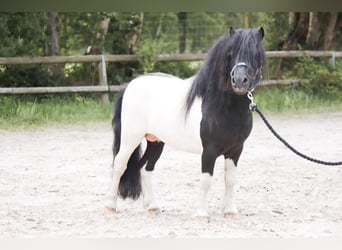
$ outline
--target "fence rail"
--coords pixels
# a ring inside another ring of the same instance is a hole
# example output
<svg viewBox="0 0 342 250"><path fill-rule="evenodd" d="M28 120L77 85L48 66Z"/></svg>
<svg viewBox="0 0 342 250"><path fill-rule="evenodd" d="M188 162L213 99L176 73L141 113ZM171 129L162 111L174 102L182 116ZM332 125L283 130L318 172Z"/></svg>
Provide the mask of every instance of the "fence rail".
<svg viewBox="0 0 342 250"><path fill-rule="evenodd" d="M0 94L39 94L60 93L99 93L118 92L123 89L126 85L113 85L103 86L100 85L96 86L72 86L50 87L14 87L0 88ZM264 86L271 85L281 85L298 84L303 80L293 79L287 79L285 80L267 80L261 81L260 85Z"/></svg>
<svg viewBox="0 0 342 250"><path fill-rule="evenodd" d="M97 86L75 86L47 87L14 87L0 88L0 94L38 94L59 93L100 93L113 92L117 92L124 88L124 85L113 85L103 86L99 85Z"/></svg>
<svg viewBox="0 0 342 250"><path fill-rule="evenodd" d="M0 88L0 94L31 94L54 93L74 93L87 92L102 93L102 98L104 102L108 102L108 92L116 92L123 88L123 86L112 85L108 85L107 81L106 66L106 62L130 62L139 60L139 55L111 55L87 55L65 56L33 57L0 57L0 65L17 64L44 64L67 63L79 63L98 62L99 81L99 85L95 86L72 86L50 87L26 87L4 88ZM335 64L335 60L342 57L342 51L266 51L266 58L295 58L308 56L309 57L322 57L331 58L333 64ZM200 54L164 54L156 56L156 61L203 61L206 55L204 52ZM270 80L262 81L260 85L284 85L289 84L298 83L302 80L294 79L290 79L288 80Z"/></svg>
<svg viewBox="0 0 342 250"><path fill-rule="evenodd" d="M37 57L0 57L0 64L37 64L41 63L45 64L56 63L64 63L87 62L101 62L103 59L107 62L130 62L140 60L138 55L109 55L88 55L66 56L59 56ZM319 57L342 58L342 51L266 51L266 58L295 58L308 56L311 57ZM156 56L156 61L199 61L204 59L207 53L200 53L198 54L164 54Z"/></svg>

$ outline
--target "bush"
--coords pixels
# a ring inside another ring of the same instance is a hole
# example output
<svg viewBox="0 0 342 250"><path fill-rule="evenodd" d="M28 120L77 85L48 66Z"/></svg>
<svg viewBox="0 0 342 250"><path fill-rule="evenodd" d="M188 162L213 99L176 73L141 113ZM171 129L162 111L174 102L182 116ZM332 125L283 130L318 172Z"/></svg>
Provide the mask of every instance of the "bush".
<svg viewBox="0 0 342 250"><path fill-rule="evenodd" d="M156 40L148 39L144 39L141 44L137 54L140 56L139 62L143 73L145 74L146 73L153 72L155 67L156 62L156 58L160 53L162 49L162 44L160 41Z"/></svg>
<svg viewBox="0 0 342 250"><path fill-rule="evenodd" d="M142 43L138 52L138 55L141 57L139 61L140 65L140 69L138 69L136 73L142 73L157 72L161 72L174 75L182 78L186 78L191 76L195 74L198 68L193 68L190 63L185 61L157 62L156 58L163 50L163 46L167 46L167 43L160 40L145 39Z"/></svg>
<svg viewBox="0 0 342 250"><path fill-rule="evenodd" d="M296 77L303 79L307 79L305 83L302 86L307 92L313 95L321 95L332 98L342 98L342 62L337 62L334 67L330 62L326 62L318 61L310 57L306 57L299 60L295 67L296 71Z"/></svg>
<svg viewBox="0 0 342 250"><path fill-rule="evenodd" d="M185 61L176 61L174 62L157 62L154 68L154 71L158 72L162 72L180 77L181 78L187 78L192 76L197 72L197 68L193 68L189 62Z"/></svg>
<svg viewBox="0 0 342 250"><path fill-rule="evenodd" d="M3 66L2 70L0 70L0 87L26 87L47 86L58 86L62 80L57 76L55 76L49 73L47 65L30 64L28 65L7 65Z"/></svg>

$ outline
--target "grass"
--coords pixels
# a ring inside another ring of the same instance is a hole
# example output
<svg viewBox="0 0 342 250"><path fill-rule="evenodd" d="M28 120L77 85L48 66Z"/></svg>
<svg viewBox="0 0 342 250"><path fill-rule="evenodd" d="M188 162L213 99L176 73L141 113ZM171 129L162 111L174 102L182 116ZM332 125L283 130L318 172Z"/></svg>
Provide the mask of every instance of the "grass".
<svg viewBox="0 0 342 250"><path fill-rule="evenodd" d="M92 122L100 122L104 121L110 123L112 116L114 100L109 104L104 104L94 97L85 97L78 95L59 96L57 95L35 97L31 96L0 96L0 129L6 129L62 125L67 124L84 124ZM334 112L342 110L342 103L341 92L337 93L334 97L330 96L314 95L308 93L303 89L289 86L287 87L279 87L265 88L259 87L255 92L255 100L260 110L266 114L271 113L283 114L292 113Z"/></svg>
<svg viewBox="0 0 342 250"><path fill-rule="evenodd" d="M112 114L113 104L104 104L95 98L86 98L79 95L65 97L55 96L56 97L51 96L41 99L31 97L27 98L8 96L0 96L0 128L7 129L14 128L36 127L63 124L82 124L91 122L110 121Z"/></svg>
<svg viewBox="0 0 342 250"><path fill-rule="evenodd" d="M283 86L281 87L259 87L255 92L255 100L260 110L271 113L284 114L291 114L295 113L300 114L308 113L331 112L335 112L342 111L342 90L337 92L332 95L314 94L311 93L305 89L297 86Z"/></svg>

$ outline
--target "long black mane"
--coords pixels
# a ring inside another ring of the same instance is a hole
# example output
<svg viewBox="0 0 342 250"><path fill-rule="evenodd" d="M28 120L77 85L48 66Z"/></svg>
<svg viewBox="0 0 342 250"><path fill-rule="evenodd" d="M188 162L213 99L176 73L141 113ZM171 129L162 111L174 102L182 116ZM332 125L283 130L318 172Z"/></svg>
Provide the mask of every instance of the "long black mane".
<svg viewBox="0 0 342 250"><path fill-rule="evenodd" d="M265 52L262 44L262 40L264 33L263 29L231 29L227 33L220 37L210 50L209 50L203 65L196 75L187 97L186 104L186 114L189 111L196 97L201 97L204 103L209 102L225 106L228 105L234 94L231 86L230 71L235 64L239 62L245 62L251 69L256 70L261 68L265 65L266 59Z"/></svg>

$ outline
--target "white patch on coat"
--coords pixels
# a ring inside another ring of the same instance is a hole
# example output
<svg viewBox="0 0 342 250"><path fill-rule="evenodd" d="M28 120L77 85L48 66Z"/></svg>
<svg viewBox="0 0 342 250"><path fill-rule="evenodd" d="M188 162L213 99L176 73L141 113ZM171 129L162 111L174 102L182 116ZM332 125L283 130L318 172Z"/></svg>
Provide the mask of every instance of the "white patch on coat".
<svg viewBox="0 0 342 250"><path fill-rule="evenodd" d="M133 80L128 86L124 94L122 110L122 136L125 137L125 134L130 134L133 132L142 136L146 134L152 134L167 145L180 150L197 153L202 153L202 145L200 137L200 124L202 117L201 106L202 102L200 98L196 98L190 109L187 118L185 115L185 105L188 92L192 82L193 78L185 80L175 77L164 77L156 75L146 75Z"/></svg>
<svg viewBox="0 0 342 250"><path fill-rule="evenodd" d="M159 208L155 200L152 183L152 177L153 171L146 171L145 167L143 167L140 172L141 172L141 183L142 187L143 203L144 208L145 208L148 210L158 210Z"/></svg>
<svg viewBox="0 0 342 250"><path fill-rule="evenodd" d="M234 186L236 185L237 181L237 168L232 159L227 158L226 160L225 158L225 192L223 202L224 202L223 207L223 211L225 215L233 214L237 214L238 212L234 200Z"/></svg>
<svg viewBox="0 0 342 250"><path fill-rule="evenodd" d="M200 190L198 203L194 216L197 217L208 217L208 193L210 189L213 177L208 173L203 173L201 177L200 184Z"/></svg>

